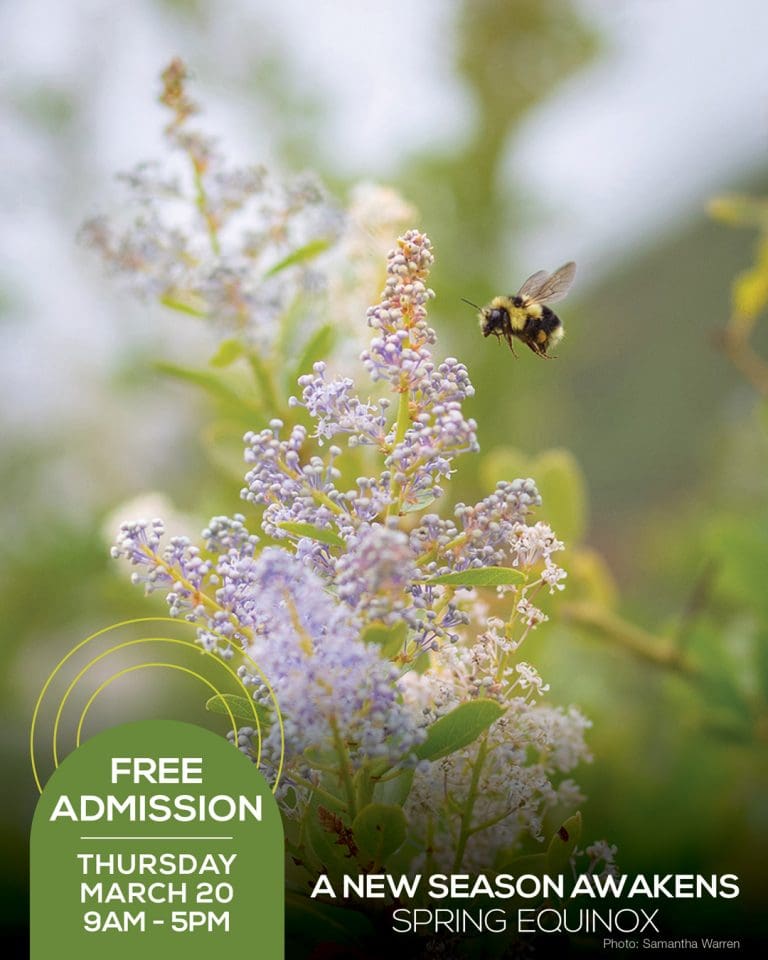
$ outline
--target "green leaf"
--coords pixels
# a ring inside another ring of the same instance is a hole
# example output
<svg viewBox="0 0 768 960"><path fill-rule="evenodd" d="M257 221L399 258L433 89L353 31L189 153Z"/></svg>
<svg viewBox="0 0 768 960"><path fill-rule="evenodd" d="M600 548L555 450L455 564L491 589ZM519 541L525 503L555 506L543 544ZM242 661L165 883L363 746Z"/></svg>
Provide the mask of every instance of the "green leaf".
<svg viewBox="0 0 768 960"><path fill-rule="evenodd" d="M218 368L224 368L229 366L244 354L244 347L241 341L235 338L229 338L221 342L216 352L209 362L211 366Z"/></svg>
<svg viewBox="0 0 768 960"><path fill-rule="evenodd" d="M429 651L424 651L416 657L416 659L411 662L410 669L419 676L425 674L431 665L431 660Z"/></svg>
<svg viewBox="0 0 768 960"><path fill-rule="evenodd" d="M756 678L760 688L760 692L763 700L768 702L768 631L764 630L758 630L755 635L754 652L754 663Z"/></svg>
<svg viewBox="0 0 768 960"><path fill-rule="evenodd" d="M737 276L733 283L733 289L732 296L734 308L748 317L754 318L762 311L768 302L768 279L761 264L754 268L743 272Z"/></svg>
<svg viewBox="0 0 768 960"><path fill-rule="evenodd" d="M713 738L726 744L734 745L747 746L753 742L754 732L751 726L746 723L740 723L732 718L726 716L722 717L713 715L714 719L707 717L701 722L700 729L707 738Z"/></svg>
<svg viewBox="0 0 768 960"><path fill-rule="evenodd" d="M305 262L312 259L329 248L332 241L328 238L317 238L293 251L275 264L264 274L265 278L273 276L291 266Z"/></svg>
<svg viewBox="0 0 768 960"><path fill-rule="evenodd" d="M202 389L211 395L232 405L240 410L248 405L255 409L241 397L218 376L204 370L189 368L165 362L157 362L154 366L159 372L176 379L190 383Z"/></svg>
<svg viewBox="0 0 768 960"><path fill-rule="evenodd" d="M330 810L328 802L324 799L320 801L314 797L304 819L307 842L312 853L322 867L332 879L339 877L355 863L350 855L349 848L343 841L342 831L349 830L339 812ZM333 824L338 819L339 831L333 829Z"/></svg>
<svg viewBox="0 0 768 960"><path fill-rule="evenodd" d="M499 479L512 480L516 478L532 476L531 467L532 458L528 456L518 449L510 446L499 446L484 455L480 463L480 477L484 487L493 489Z"/></svg>
<svg viewBox="0 0 768 960"><path fill-rule="evenodd" d="M464 571L435 576L428 579L427 583L460 587L486 586L515 585L525 581L525 576L519 569L503 567L482 567L478 568L470 568Z"/></svg>
<svg viewBox="0 0 768 960"><path fill-rule="evenodd" d="M421 511L434 502L437 498L431 492L427 491L419 494L414 501L403 503L399 513L404 514Z"/></svg>
<svg viewBox="0 0 768 960"><path fill-rule="evenodd" d="M307 537L332 546L340 547L344 545L344 541L339 535L329 528L320 528L308 523L294 522L282 522L276 525L288 533L298 537Z"/></svg>
<svg viewBox="0 0 768 960"><path fill-rule="evenodd" d="M294 390L298 377L309 372L316 361L325 359L332 349L336 336L336 331L332 325L326 324L317 329L312 335L303 348L295 364L290 368L286 378L286 382L290 390Z"/></svg>
<svg viewBox="0 0 768 960"><path fill-rule="evenodd" d="M762 198L743 195L724 195L713 198L708 205L708 213L715 219L732 226L754 226L761 227L768 219L768 202Z"/></svg>
<svg viewBox="0 0 768 960"><path fill-rule="evenodd" d="M414 776L414 769L403 770L399 776L375 784L374 791L375 798L379 803L394 804L400 807L404 805L410 792Z"/></svg>
<svg viewBox="0 0 768 960"><path fill-rule="evenodd" d="M588 519L588 501L585 477L576 459L571 452L563 449L552 449L543 453L533 462L531 475L535 480L543 501L541 514L552 527L558 537L570 546L584 538Z"/></svg>
<svg viewBox="0 0 768 960"><path fill-rule="evenodd" d="M251 417L240 419L235 418L224 418L208 423L200 433L200 443L209 461L229 479L240 484L243 476L243 450L242 437L249 424Z"/></svg>
<svg viewBox="0 0 768 960"><path fill-rule="evenodd" d="M208 711L228 717L227 706L236 719L254 723L257 716L261 725L271 724L271 718L267 710L261 705L241 696L226 694L218 694L207 701L205 706Z"/></svg>
<svg viewBox="0 0 768 960"><path fill-rule="evenodd" d="M319 944L327 943L337 945L356 943L364 943L376 934L373 925L362 913L348 908L337 907L318 899L314 900L291 891L287 891L285 899L287 944L290 955L309 956L313 951L317 952Z"/></svg>
<svg viewBox="0 0 768 960"><path fill-rule="evenodd" d="M295 355L295 345L303 335L308 305L315 297L307 293L296 292L292 299L287 303L279 318L277 334L273 353L277 357L285 358L283 365L287 371L288 367L287 360Z"/></svg>
<svg viewBox="0 0 768 960"><path fill-rule="evenodd" d="M618 590L608 563L598 552L590 548L579 546L569 552L569 602L589 602L608 610L615 610L618 603Z"/></svg>
<svg viewBox="0 0 768 960"><path fill-rule="evenodd" d="M500 447L487 454L481 465L481 475L485 485L493 487L499 478L510 480L519 477L533 477L542 499L542 506L536 514L550 524L558 538L565 541L568 547L583 538L588 521L588 501L585 477L576 458L566 449L550 449L535 457L531 457L512 447Z"/></svg>
<svg viewBox="0 0 768 960"><path fill-rule="evenodd" d="M581 835L582 825L582 819L579 811L563 823L555 833L549 845L547 853L547 873L554 875L566 872L570 859L573 854Z"/></svg>
<svg viewBox="0 0 768 960"><path fill-rule="evenodd" d="M407 625L403 620L391 627L379 623L373 623L366 627L361 636L363 643L374 644L380 646L382 657L389 658L400 652L403 646L407 632Z"/></svg>
<svg viewBox="0 0 768 960"><path fill-rule="evenodd" d="M470 744L503 715L504 710L496 701L488 699L479 699L460 705L439 719L428 728L426 740L414 751L419 758L434 761L457 751Z"/></svg>
<svg viewBox="0 0 768 960"><path fill-rule="evenodd" d="M159 302L170 309L193 316L197 318L205 318L207 314L203 300L197 300L198 305L192 302L176 299L171 292L160 297Z"/></svg>
<svg viewBox="0 0 768 960"><path fill-rule="evenodd" d="M358 855L362 865L371 862L380 866L385 862L387 857L398 849L404 841L407 833L407 823L403 809L399 806L372 803L364 807L355 818L352 827L359 851Z"/></svg>

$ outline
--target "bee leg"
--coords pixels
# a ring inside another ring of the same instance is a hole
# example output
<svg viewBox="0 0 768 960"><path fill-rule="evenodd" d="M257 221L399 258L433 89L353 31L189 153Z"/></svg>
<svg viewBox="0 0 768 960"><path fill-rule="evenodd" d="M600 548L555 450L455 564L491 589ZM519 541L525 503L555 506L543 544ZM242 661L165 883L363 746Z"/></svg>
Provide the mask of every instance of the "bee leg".
<svg viewBox="0 0 768 960"><path fill-rule="evenodd" d="M512 335L506 332L505 332L504 336L510 350L515 358L517 359L517 354L514 348Z"/></svg>
<svg viewBox="0 0 768 960"><path fill-rule="evenodd" d="M552 355L547 354L543 347L533 342L527 342L529 347L536 355L538 357L542 359L556 359L556 357Z"/></svg>

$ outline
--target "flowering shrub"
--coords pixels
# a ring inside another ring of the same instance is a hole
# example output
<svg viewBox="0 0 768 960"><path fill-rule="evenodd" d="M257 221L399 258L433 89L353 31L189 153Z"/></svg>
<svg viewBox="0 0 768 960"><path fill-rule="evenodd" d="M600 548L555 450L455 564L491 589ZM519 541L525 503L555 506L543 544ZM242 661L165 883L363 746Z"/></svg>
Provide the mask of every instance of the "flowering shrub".
<svg viewBox="0 0 768 960"><path fill-rule="evenodd" d="M161 550L161 521L124 523L113 553L140 567L133 580L166 592L170 612L198 623L200 642L228 657L244 647L268 676L284 716L291 816L304 817L316 786L329 794L345 783L349 789L338 797L351 821L376 795L377 785L403 776L410 784L406 805L411 834L438 861L483 865L490 850L514 849L525 832L540 838L544 812L558 804L574 805L580 798L573 781L558 779L587 757L582 734L588 724L575 708L566 711L537 704L548 688L531 665L518 659L518 651L531 630L547 618L533 603L540 590L561 591L565 574L554 559L563 546L546 524L531 517L540 500L533 480L501 481L494 492L474 506L459 504L448 519L427 510L441 498L459 455L478 450L474 422L463 414L462 401L474 393L465 366L453 358L437 363L431 356L436 337L426 318L431 244L415 229L402 236L389 258L384 296L367 314L375 335L362 361L373 382L384 382L394 399L360 400L349 377L328 378L323 361L299 381L301 396L290 401L308 410L318 442L345 438L347 447L369 446L380 462L379 470L345 490L341 484L344 450L335 444L307 453L310 431L298 424L286 434L280 420L245 438L248 470L242 497L256 509L264 534L281 545L261 547L241 516L215 518L204 532L202 548L175 537ZM466 714L472 741L440 758L430 755L429 736L438 720L463 705L486 708ZM240 672L269 717L268 689L243 665ZM502 616L489 616L476 590L495 587ZM277 756L280 729L272 722L266 740L267 756Z"/></svg>
<svg viewBox="0 0 768 960"><path fill-rule="evenodd" d="M527 840L542 841L548 812L572 813L582 797L568 774L589 755L583 739L588 722L574 706L566 710L540 702L550 687L519 653L531 633L547 620L536 598L563 590L565 573L556 560L564 545L545 522L534 517L542 501L532 479L501 480L481 502L438 512L459 456L478 452L475 423L463 410L474 391L465 365L454 358L435 359L436 335L427 318L432 247L423 232L405 231L387 258L385 290L366 316L372 335L357 375L370 381L362 390L350 376L331 374L327 361L317 357L289 400L271 398L286 415L245 436L245 513L213 518L198 544L183 536L165 540L162 520L124 522L112 554L134 565L133 582L165 593L170 613L196 623L201 645L235 662L257 708L263 734L262 766L274 778L283 737L286 757L279 791L297 890L319 875L379 868L485 870L519 856ZM223 300L203 293L205 284L160 271L167 284L158 294L219 317ZM232 203L199 201L198 222L214 240L205 270L213 278L224 255L219 232ZM270 314L259 315L260 290L253 265L237 275L243 302L269 328ZM106 225L95 239L110 262L132 242L111 243ZM214 152L183 141L199 178ZM552 841L573 854L578 837L578 817ZM254 729L246 724L236 736L238 748L255 759ZM189 112L185 95L176 89L174 138ZM599 844L588 851L592 869L612 859L611 848ZM252 341L267 344L258 360L269 371L269 334ZM284 721L281 732L265 677L275 694ZM232 702L246 722L249 710Z"/></svg>

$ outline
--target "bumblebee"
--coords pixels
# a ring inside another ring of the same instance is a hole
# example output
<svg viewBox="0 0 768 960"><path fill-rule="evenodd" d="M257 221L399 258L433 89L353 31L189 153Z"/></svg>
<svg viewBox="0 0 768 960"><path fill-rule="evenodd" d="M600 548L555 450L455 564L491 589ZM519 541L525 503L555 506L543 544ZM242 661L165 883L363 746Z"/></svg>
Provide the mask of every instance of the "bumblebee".
<svg viewBox="0 0 768 960"><path fill-rule="evenodd" d="M539 358L552 359L548 351L559 343L565 334L561 320L547 305L563 300L572 285L576 269L575 262L568 262L550 275L547 271L537 271L525 281L516 295L498 296L482 309L469 301L464 301L479 310L480 329L485 337L495 335L499 340L503 337L515 357L513 337L526 344Z"/></svg>

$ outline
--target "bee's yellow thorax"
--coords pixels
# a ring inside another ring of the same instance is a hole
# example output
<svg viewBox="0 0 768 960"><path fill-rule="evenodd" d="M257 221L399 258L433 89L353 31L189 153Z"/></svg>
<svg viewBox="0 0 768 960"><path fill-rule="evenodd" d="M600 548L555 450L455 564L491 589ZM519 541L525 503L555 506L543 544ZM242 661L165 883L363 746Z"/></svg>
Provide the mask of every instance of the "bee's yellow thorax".
<svg viewBox="0 0 768 960"><path fill-rule="evenodd" d="M512 304L509 312L510 324L513 331L521 331L525 326L528 314L527 308L516 307Z"/></svg>

